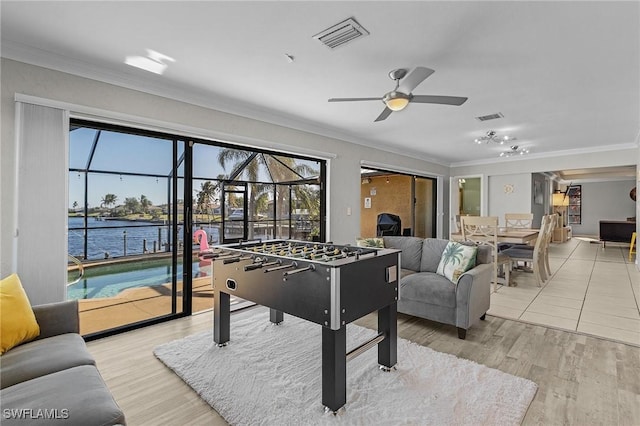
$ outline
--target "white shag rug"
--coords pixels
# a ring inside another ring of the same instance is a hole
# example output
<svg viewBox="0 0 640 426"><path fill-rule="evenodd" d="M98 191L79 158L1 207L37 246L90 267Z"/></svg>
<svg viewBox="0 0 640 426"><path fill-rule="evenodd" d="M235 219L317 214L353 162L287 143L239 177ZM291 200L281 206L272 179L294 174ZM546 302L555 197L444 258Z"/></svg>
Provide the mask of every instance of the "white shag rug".
<svg viewBox="0 0 640 426"><path fill-rule="evenodd" d="M537 390L536 383L451 355L437 352L404 339L398 338L398 362L396 371L383 372L378 369L377 350L373 348L347 363L347 404L337 415L325 413L321 401L321 326L287 315L283 323L277 326L270 323L268 310L261 309L250 315L231 315L231 340L225 348L214 346L211 330L158 346L153 353L188 384L228 422L233 425L402 425L516 425L520 424ZM347 351L376 335L374 331L350 323L347 327Z"/></svg>

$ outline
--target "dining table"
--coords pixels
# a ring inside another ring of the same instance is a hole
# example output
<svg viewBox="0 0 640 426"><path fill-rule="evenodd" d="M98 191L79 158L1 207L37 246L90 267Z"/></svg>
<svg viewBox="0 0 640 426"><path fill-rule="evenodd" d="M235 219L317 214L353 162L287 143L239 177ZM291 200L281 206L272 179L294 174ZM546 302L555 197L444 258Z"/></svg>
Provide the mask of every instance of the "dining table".
<svg viewBox="0 0 640 426"><path fill-rule="evenodd" d="M519 228L513 228L499 227L497 237L498 242L520 244L528 244L531 242L536 240L539 234L539 229ZM463 237L461 232L455 232L450 234L450 239L453 241L463 241ZM477 234L474 238L478 238Z"/></svg>

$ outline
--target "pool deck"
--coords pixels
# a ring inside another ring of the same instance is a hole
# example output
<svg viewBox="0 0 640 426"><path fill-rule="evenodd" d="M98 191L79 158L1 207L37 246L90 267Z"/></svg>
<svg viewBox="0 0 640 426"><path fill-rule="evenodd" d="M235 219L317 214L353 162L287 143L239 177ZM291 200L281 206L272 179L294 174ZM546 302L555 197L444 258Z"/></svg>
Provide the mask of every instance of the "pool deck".
<svg viewBox="0 0 640 426"><path fill-rule="evenodd" d="M80 333L86 335L137 322L154 318L171 313L171 284L127 289L112 297L93 299L79 299ZM206 276L193 279L192 300L192 312L198 312L213 308L213 297L214 293L211 284L211 277ZM182 282L178 282L177 308L181 311L182 301Z"/></svg>

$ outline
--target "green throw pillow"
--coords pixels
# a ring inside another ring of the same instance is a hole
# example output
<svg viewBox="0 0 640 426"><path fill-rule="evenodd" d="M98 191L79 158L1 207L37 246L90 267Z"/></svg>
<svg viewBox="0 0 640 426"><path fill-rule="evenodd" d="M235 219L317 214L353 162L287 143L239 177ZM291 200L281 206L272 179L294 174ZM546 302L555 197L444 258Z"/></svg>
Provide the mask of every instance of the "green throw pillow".
<svg viewBox="0 0 640 426"><path fill-rule="evenodd" d="M438 266L436 272L441 275L446 277L451 281L456 284L463 273L474 267L476 263L477 247L465 245L452 241L450 241L445 248L443 252Z"/></svg>
<svg viewBox="0 0 640 426"><path fill-rule="evenodd" d="M384 242L383 238L380 238L375 237L371 238L356 238L356 247L360 247L384 248Z"/></svg>

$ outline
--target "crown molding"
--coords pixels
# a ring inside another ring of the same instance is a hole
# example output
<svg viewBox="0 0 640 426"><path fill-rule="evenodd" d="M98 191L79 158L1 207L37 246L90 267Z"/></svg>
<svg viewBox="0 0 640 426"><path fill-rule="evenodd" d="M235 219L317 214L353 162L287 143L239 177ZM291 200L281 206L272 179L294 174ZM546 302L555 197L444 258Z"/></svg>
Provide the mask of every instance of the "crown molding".
<svg viewBox="0 0 640 426"><path fill-rule="evenodd" d="M558 157L580 155L606 152L613 151L629 150L638 149L638 143L632 143L605 145L593 147L564 150L542 153L534 153L521 156L516 156L504 158L497 157L494 159L485 159L470 161L451 163L451 167L459 167L480 165L497 164L507 161L523 161L535 159L557 158Z"/></svg>

